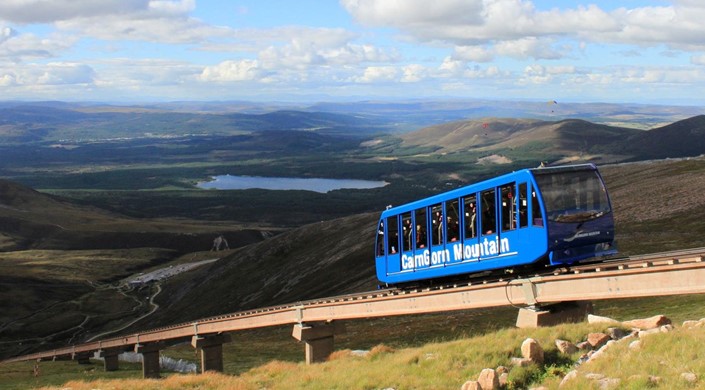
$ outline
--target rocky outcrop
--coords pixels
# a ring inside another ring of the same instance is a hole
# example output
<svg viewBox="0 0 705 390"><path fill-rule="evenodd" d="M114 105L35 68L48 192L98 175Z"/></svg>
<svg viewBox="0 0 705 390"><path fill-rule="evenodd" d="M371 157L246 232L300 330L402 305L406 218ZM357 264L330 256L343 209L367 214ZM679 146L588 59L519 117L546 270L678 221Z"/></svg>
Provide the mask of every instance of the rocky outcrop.
<svg viewBox="0 0 705 390"><path fill-rule="evenodd" d="M674 329L670 319L662 315L652 317L621 322L607 317L592 316L592 323L600 323L619 326L612 326L606 329L604 333L599 332L586 335L585 340L575 343L559 339L555 340L556 349L562 354L572 355L581 350L587 350L576 362L576 366L587 363L604 355L607 350L618 343L629 343L628 351L640 350L642 343L642 338L671 331ZM461 390L493 390L502 389L512 384L508 382L510 367L525 367L532 365L542 365L544 361L544 350L536 339L528 338L521 345L521 357L510 357L511 366L507 367L501 366L496 369L487 368L482 371L477 379L468 381L462 386ZM559 387L564 388L570 388L570 382L574 380L580 376L590 380L595 388L602 389L610 389L620 387L623 379L607 377L601 374L592 372L582 373L576 369L567 373L562 380ZM636 375L626 379L627 383L634 381L645 381L649 386L658 387L664 381L661 377L650 375L646 377ZM683 372L679 379L684 382L684 386L691 386L700 380L698 374L691 372ZM705 328L705 318L695 321L684 321L682 327L686 329Z"/></svg>

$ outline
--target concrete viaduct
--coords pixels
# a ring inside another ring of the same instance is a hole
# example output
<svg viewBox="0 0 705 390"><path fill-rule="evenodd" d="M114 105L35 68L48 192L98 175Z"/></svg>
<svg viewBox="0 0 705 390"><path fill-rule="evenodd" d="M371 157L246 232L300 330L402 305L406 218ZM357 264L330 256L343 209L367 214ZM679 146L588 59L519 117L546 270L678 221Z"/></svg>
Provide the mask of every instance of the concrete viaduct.
<svg viewBox="0 0 705 390"><path fill-rule="evenodd" d="M591 300L705 293L705 247L692 250L662 253L594 264L588 264L553 270L551 274L506 280L498 280L415 290L384 290L315 300L234 313L132 334L7 359L6 362L45 359L72 359L84 364L94 354L104 358L106 371L118 370L118 354L127 350L142 354L144 378L160 377L159 352L173 345L188 342L201 353L201 371L223 371L223 344L230 341L229 333L241 330L293 324L292 336L305 344L306 363L322 362L333 352L335 335L344 331L344 321L348 320L516 305L521 307L517 321L519 327L545 326L568 321L582 321L591 310Z"/></svg>

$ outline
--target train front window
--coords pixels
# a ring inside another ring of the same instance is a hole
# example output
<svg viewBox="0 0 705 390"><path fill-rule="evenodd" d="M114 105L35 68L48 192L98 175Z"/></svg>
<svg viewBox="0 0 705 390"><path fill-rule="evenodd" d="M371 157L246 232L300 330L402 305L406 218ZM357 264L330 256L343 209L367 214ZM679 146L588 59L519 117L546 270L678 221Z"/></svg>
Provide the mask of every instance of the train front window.
<svg viewBox="0 0 705 390"><path fill-rule="evenodd" d="M555 222L574 223L584 222L599 217L611 211L604 184L595 170L585 171L561 172L544 175L537 175L536 179L544 200L548 219Z"/></svg>

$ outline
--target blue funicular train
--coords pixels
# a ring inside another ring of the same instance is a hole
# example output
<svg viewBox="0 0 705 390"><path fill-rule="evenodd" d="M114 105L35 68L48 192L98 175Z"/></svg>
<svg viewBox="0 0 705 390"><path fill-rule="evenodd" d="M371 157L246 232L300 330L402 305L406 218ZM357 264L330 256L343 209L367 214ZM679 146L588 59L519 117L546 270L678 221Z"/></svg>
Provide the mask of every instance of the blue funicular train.
<svg viewBox="0 0 705 390"><path fill-rule="evenodd" d="M383 211L378 224L375 251L377 277L386 286L395 286L430 280L437 280L480 273L572 263L584 259L611 255L617 253L614 241L614 222L609 197L601 176L593 163L521 170Z"/></svg>

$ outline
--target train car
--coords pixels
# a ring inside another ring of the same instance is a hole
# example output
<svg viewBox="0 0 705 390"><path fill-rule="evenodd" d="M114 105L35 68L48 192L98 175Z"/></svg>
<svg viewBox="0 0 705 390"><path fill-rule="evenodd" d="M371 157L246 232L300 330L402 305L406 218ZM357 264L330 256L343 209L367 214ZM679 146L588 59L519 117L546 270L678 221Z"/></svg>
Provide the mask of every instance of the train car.
<svg viewBox="0 0 705 390"><path fill-rule="evenodd" d="M608 193L597 168L593 163L567 166L526 169L507 174L383 211L379 221L375 248L376 270L379 281L385 286L396 286L422 281L444 279L478 273L574 263L589 258L617 254L614 238L614 222Z"/></svg>

